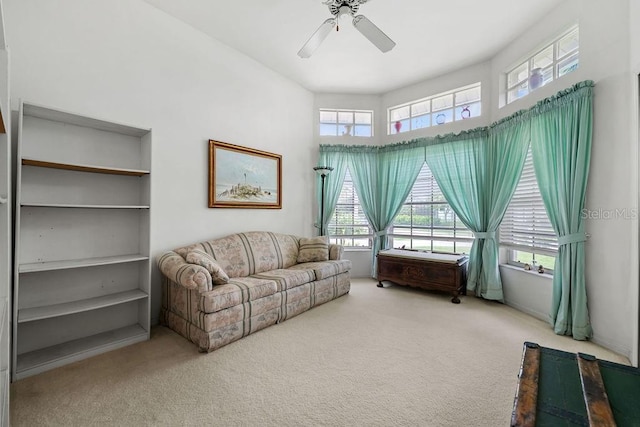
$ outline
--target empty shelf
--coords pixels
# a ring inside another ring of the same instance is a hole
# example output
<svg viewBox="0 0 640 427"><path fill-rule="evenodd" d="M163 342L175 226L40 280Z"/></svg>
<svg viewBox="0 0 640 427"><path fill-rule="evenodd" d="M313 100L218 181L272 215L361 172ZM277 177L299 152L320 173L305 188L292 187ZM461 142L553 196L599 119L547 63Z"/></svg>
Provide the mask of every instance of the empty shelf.
<svg viewBox="0 0 640 427"><path fill-rule="evenodd" d="M120 175L141 176L151 173L147 170L144 170L121 168L108 167L102 166L78 164L53 162L26 158L22 158L22 165L43 167L57 169L69 170L85 172Z"/></svg>
<svg viewBox="0 0 640 427"><path fill-rule="evenodd" d="M148 339L148 331L139 325L132 325L64 343L22 354L17 355L16 377L18 379L41 372L98 354Z"/></svg>
<svg viewBox="0 0 640 427"><path fill-rule="evenodd" d="M92 209L149 209L149 205L110 205L88 204L76 204L54 203L43 203L27 202L23 202L20 206L27 207L36 207L59 208L69 208Z"/></svg>
<svg viewBox="0 0 640 427"><path fill-rule="evenodd" d="M56 261L33 263L27 263L19 265L19 272L22 273L36 272L57 270L78 268L123 263L141 261L150 259L148 258L150 257L139 254L129 255L105 257L100 257L83 259Z"/></svg>
<svg viewBox="0 0 640 427"><path fill-rule="evenodd" d="M102 308L146 298L148 294L140 290L133 290L71 302L45 306L24 309L20 309L18 313L18 322L21 323L39 320L82 312Z"/></svg>

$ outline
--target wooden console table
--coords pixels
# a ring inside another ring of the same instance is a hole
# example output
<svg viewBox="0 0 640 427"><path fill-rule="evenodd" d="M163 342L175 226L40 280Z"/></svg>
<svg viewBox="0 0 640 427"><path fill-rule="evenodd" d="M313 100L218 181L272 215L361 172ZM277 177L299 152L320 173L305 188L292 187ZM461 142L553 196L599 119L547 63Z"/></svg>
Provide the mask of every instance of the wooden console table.
<svg viewBox="0 0 640 427"><path fill-rule="evenodd" d="M467 265L468 257L463 255L422 252L397 249L379 251L377 258L377 270L378 287L383 287L382 281L387 280L397 284L431 290L437 290L449 292L453 295L452 303L460 303L459 295L466 295Z"/></svg>

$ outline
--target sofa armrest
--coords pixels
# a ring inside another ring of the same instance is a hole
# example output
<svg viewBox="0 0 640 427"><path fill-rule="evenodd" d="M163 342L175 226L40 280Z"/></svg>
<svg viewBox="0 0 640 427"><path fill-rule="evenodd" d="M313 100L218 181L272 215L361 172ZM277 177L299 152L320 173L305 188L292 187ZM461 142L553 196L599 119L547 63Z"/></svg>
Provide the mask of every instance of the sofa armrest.
<svg viewBox="0 0 640 427"><path fill-rule="evenodd" d="M202 266L186 262L184 258L175 252L169 251L160 256L157 263L160 270L167 278L183 286L188 289L195 289L201 292L210 291L213 287L212 278L209 272Z"/></svg>
<svg viewBox="0 0 640 427"><path fill-rule="evenodd" d="M342 259L344 252L344 247L340 245L334 244L330 244L329 247L329 259L332 260L338 260Z"/></svg>

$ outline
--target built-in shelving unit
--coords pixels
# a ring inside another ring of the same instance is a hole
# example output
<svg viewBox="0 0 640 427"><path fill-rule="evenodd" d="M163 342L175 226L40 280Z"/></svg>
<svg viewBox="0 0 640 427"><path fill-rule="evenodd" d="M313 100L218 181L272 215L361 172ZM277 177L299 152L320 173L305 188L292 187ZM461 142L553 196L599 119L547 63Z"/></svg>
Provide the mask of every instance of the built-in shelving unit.
<svg viewBox="0 0 640 427"><path fill-rule="evenodd" d="M149 338L150 280L150 173L151 131L23 102L19 114L17 187L16 198L13 333L13 378L18 379Z"/></svg>

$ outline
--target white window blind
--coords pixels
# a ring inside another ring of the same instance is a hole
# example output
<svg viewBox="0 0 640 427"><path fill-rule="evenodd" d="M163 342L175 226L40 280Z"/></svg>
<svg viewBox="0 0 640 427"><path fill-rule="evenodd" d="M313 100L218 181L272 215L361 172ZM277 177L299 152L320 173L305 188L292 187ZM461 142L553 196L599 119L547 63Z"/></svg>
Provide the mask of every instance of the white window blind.
<svg viewBox="0 0 640 427"><path fill-rule="evenodd" d="M500 244L518 250L542 253L553 255L557 252L557 237L549 221L540 193L537 183L534 170L531 149L529 149L521 177L514 195L510 203L500 227Z"/></svg>
<svg viewBox="0 0 640 427"><path fill-rule="evenodd" d="M466 228L446 201L433 175L426 164L424 164L401 210L393 221L391 230L392 246L397 247L404 246L409 249L427 250L441 252L469 253L473 239L472 233Z"/></svg>

